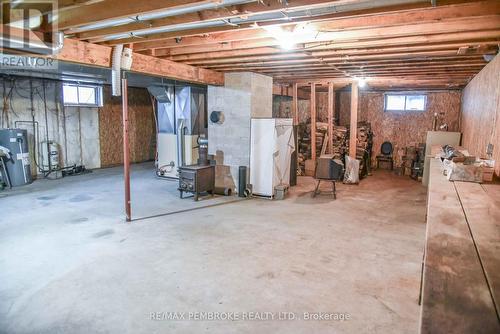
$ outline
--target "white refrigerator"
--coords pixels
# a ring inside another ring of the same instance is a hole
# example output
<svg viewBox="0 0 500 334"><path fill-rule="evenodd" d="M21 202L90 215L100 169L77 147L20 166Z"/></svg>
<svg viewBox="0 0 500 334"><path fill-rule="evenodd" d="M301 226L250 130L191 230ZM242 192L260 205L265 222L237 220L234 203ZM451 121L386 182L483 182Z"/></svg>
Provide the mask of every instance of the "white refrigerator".
<svg viewBox="0 0 500 334"><path fill-rule="evenodd" d="M252 193L257 196L274 197L274 188L278 185L284 185L288 186L290 181L290 173L291 155L295 149L295 143L293 133L293 120L280 118L256 118L251 120L251 132L250 171L250 184L252 184Z"/></svg>

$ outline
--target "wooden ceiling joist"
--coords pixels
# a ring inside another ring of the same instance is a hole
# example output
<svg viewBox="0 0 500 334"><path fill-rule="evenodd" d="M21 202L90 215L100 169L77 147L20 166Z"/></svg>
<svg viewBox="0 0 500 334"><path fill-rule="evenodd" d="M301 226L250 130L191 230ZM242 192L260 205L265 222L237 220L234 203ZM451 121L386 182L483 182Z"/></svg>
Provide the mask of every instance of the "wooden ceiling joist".
<svg viewBox="0 0 500 334"><path fill-rule="evenodd" d="M252 59L251 57L285 58L292 57L305 52L314 53L317 57L333 52L344 50L349 53L352 50L397 46L406 47L427 47L430 49L447 45L459 46L484 44L491 45L497 45L500 40L500 30L486 31L481 37L479 33L473 33L455 34L452 39L445 37L450 35L446 34L419 36L416 38L410 38L382 39L365 41L341 43L332 43L323 47L311 47L297 48L288 52L284 52L276 47L265 47L252 49L252 54L248 55L248 51L236 50L195 53L191 54L175 55L170 55L169 49L156 49L154 55L175 61L193 62L198 61L203 61L209 59L218 59L232 62L241 59ZM433 42L422 42L423 37ZM440 42L433 41L440 38L444 41Z"/></svg>
<svg viewBox="0 0 500 334"><path fill-rule="evenodd" d="M185 0L159 0L137 1L111 0L104 0L106 1L94 2L87 5L75 7L58 13L57 25L60 30L66 30L70 28L82 26L91 23L95 23L115 19L134 17L143 14L164 11L170 9L177 8L203 2L207 3L213 1Z"/></svg>
<svg viewBox="0 0 500 334"><path fill-rule="evenodd" d="M229 20L233 18L239 18L243 16L280 12L285 13L292 10L299 10L305 8L311 8L321 6L337 5L357 2L353 0L343 0L339 1L325 0L289 0L285 2L279 1L268 1L256 2L217 8L203 11L171 16L152 20L138 21L127 24L88 31L77 34L78 39L91 40L96 39L111 35L128 33L132 32L137 33L151 29L177 25L219 20Z"/></svg>
<svg viewBox="0 0 500 334"><path fill-rule="evenodd" d="M355 40L360 41L381 38L387 38L439 34L450 34L454 33L479 31L498 30L500 26L500 15L490 15L478 17L442 21L435 23L417 23L405 25L404 28L397 26L375 28L357 29L342 31L335 31L322 33L317 36L313 45L303 46L310 49L322 42L324 43L334 41L334 43L346 42ZM206 44L182 47L170 48L169 56L203 52L210 52L239 49L246 49L266 47L279 47L280 42L274 38L261 38L257 39L219 42L211 44Z"/></svg>
<svg viewBox="0 0 500 334"><path fill-rule="evenodd" d="M314 20L309 24L318 31L343 31L355 29L357 30L377 27L377 28L406 25L417 23L438 23L444 20L454 20L467 19L479 16L500 15L500 5L494 0L477 2L414 10L400 11L393 13L389 13L356 17L342 17L330 20L315 22ZM227 29L232 31L207 34L200 33L199 36L184 37L179 41L173 37L182 37L182 32L177 32L177 36L171 36L170 40L166 40L163 34L143 36L134 40L127 39L109 42L113 44L134 42L134 49L139 50L153 48L178 47L219 43L225 43L235 41L249 40L270 37L270 34L263 28L248 29L246 26L241 29ZM155 43L149 43L152 41L158 41ZM294 23L288 25L293 27Z"/></svg>
<svg viewBox="0 0 500 334"><path fill-rule="evenodd" d="M231 65L248 63L263 62L270 62L291 59L308 59L312 56L317 58L324 59L330 57L344 57L346 61L350 61L351 56L382 54L401 52L432 51L436 51L451 50L458 53L459 48L470 45L478 45L474 43L451 43L449 44L445 44L433 46L411 46L395 48L391 47L390 48L370 49L338 50L318 53L316 52L297 52L280 55L251 56L239 58L230 58L206 60L186 61L185 63L192 65L201 65L205 66L231 64ZM488 53L495 53L498 44L500 40L500 38L497 40L489 41L479 45L492 45L491 49L484 51Z"/></svg>
<svg viewBox="0 0 500 334"><path fill-rule="evenodd" d="M226 6L218 0L153 0L145 2L126 0L68 0L60 11L58 23L61 30L75 38L100 44L80 44L74 49L77 42L70 39L59 57L81 59L90 64L109 67L111 46L118 44L129 44L134 50L133 70L195 82L220 84L223 80L222 72L251 71L271 76L280 83L316 80L336 80L336 86L366 76L375 87L393 87L396 83L404 87L462 87L487 63L483 55L497 53L500 42L500 0L440 0L433 4L429 1L396 0L378 2L365 0L262 0ZM284 18L295 9L307 10L338 4L339 12L304 11L305 15L288 20L271 16L275 12L282 12ZM291 50L283 50L282 35L273 33L268 26L286 33L295 43ZM161 12L163 16L143 21L141 15ZM197 10L183 10L192 5L206 4L210 9ZM296 34L296 29L304 26L314 33L307 35ZM173 9L183 9L182 13L176 15L163 13ZM108 24L111 20L122 19L120 24ZM208 24L202 28L199 23Z"/></svg>

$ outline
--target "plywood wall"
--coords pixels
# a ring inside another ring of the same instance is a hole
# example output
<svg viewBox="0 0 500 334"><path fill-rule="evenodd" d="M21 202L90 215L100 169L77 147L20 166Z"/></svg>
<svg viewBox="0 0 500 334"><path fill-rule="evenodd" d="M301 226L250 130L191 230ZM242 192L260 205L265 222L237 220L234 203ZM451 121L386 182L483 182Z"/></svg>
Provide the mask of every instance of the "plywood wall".
<svg viewBox="0 0 500 334"><path fill-rule="evenodd" d="M487 143L492 143L494 147L493 157L496 161L495 174L500 177L500 55L498 55L477 74L466 87L463 91L462 104L462 116L461 123L463 135L463 146L467 148L470 153L480 156L485 156Z"/></svg>
<svg viewBox="0 0 500 334"><path fill-rule="evenodd" d="M129 88L129 123L130 157L132 162L140 162L154 159L155 149L155 127L153 113L153 109L149 94L146 89L138 88ZM121 97L115 97L111 96L111 90L109 86L105 86L103 90L104 96L104 106L99 109L99 122L101 167L106 167L118 165L123 163L122 118L122 114Z"/></svg>
<svg viewBox="0 0 500 334"><path fill-rule="evenodd" d="M437 113L439 118L439 124L448 124L449 131L459 131L459 127L461 92L456 90L451 90L447 91L442 91L424 92L427 96L427 108L425 112L384 112L384 92L374 91L368 91L360 92L358 112L358 121L367 121L371 123L372 129L374 134L373 155L378 154L381 144L385 141L389 141L393 144L395 152L398 148L403 148L412 145L425 142L426 132L432 129L434 114ZM349 125L350 119L350 92L346 91L342 91L340 97L340 125Z"/></svg>

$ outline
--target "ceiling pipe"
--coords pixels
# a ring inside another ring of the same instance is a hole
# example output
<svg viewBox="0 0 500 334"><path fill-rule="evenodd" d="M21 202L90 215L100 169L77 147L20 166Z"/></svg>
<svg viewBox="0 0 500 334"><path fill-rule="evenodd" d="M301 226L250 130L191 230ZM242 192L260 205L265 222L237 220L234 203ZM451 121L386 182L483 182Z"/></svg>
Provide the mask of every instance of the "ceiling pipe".
<svg viewBox="0 0 500 334"><path fill-rule="evenodd" d="M68 29L68 33L72 34L84 31L99 29L136 22L148 21L158 19L180 15L198 12L205 10L215 9L217 8L254 2L257 0L221 0L219 1L214 1L203 3L196 5L192 5L155 12L148 13L137 15L133 17L129 17L107 20L73 28Z"/></svg>
<svg viewBox="0 0 500 334"><path fill-rule="evenodd" d="M129 38L131 33L137 37L145 35L202 28L207 28L225 25L230 25L235 26L243 24L270 21L284 21L289 22L299 18L321 16L336 13L384 7L389 6L416 3L424 3L428 0L381 0L377 1L369 0L360 0L362 1L334 5L330 3L322 6L318 5L311 9L306 9L300 8L294 9L284 8L280 11L256 14L252 15L248 14L241 17L236 16L229 19L216 19L208 21L201 21L151 28L147 28L130 32L106 36L106 37L99 40L107 41L124 38ZM72 33L105 28L118 25L125 25L129 23L146 20L151 20L179 14L172 14L168 11L160 13L156 13L152 16L139 15L133 18L112 20L104 22L94 26L90 25L80 27L69 31ZM225 0L217 7L224 7L231 4L252 2L254 1L229 1Z"/></svg>

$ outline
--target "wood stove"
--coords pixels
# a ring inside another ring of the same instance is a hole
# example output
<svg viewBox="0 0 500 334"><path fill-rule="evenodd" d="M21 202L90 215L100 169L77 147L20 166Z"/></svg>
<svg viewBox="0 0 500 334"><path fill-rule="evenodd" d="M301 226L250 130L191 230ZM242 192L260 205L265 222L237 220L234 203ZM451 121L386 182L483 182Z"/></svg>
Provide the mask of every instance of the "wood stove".
<svg viewBox="0 0 500 334"><path fill-rule="evenodd" d="M189 165L183 166L178 168L179 174L179 184L180 198L184 198L182 193L192 193L195 201L197 201L201 193L210 193L213 197L215 186L215 166L211 165Z"/></svg>

